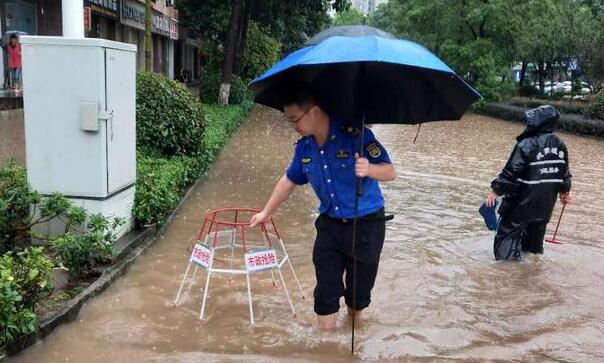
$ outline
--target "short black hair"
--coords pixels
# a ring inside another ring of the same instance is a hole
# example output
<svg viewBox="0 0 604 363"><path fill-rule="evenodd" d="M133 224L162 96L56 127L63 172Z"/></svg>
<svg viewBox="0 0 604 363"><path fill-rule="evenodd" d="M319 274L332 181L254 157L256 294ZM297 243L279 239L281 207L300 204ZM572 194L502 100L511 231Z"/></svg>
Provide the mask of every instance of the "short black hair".
<svg viewBox="0 0 604 363"><path fill-rule="evenodd" d="M11 34L9 38L10 40L14 39L18 39L18 36L17 35L13 33L14 34Z"/></svg>
<svg viewBox="0 0 604 363"><path fill-rule="evenodd" d="M316 94L310 85L305 83L291 83L283 93L282 100L282 106L297 105L301 107L306 107L315 105L320 106L319 100Z"/></svg>

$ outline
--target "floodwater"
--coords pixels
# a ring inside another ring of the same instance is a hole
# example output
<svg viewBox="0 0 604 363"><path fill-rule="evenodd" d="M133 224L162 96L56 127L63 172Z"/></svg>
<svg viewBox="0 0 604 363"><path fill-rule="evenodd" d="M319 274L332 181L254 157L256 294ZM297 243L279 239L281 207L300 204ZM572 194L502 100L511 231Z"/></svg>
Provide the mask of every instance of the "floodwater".
<svg viewBox="0 0 604 363"><path fill-rule="evenodd" d="M602 202L604 141L561 133L569 149L573 179L573 203L567 207L559 234L562 245L546 244L544 256L530 256L521 263L495 263L492 254L492 233L486 230L477 210L489 189L489 183L504 164L523 125L470 114L461 121L423 124L417 143L413 144L416 126L376 125L373 130L389 151L399 173L396 181L382 185L388 211L397 215L387 226L387 235L371 306L357 329L357 357L350 357L350 327L342 308L337 332L318 332L312 306L312 291L315 280L311 257L317 202L310 187L299 188L275 217L307 300L301 299L290 271L284 268L284 275L298 315L293 317L278 278L274 288L268 272L251 276L256 325L250 326L245 276L220 276L211 280L204 322L198 320L206 272L198 272L195 279L190 279L176 309L172 304L205 211L225 207L261 207L289 162L296 136L274 111L258 107L229 143L209 172L207 180L197 186L166 233L114 285L84 306L77 321L60 327L52 336L8 362L128 362L343 362L359 360L378 361L508 361L603 362L604 356L604 207ZM561 208L557 205L546 236L551 236Z"/></svg>

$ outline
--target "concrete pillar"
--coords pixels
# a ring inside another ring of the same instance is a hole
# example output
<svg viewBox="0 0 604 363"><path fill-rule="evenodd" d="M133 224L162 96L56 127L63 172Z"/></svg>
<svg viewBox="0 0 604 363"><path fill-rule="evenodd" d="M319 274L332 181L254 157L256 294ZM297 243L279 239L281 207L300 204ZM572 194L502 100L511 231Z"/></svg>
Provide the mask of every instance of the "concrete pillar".
<svg viewBox="0 0 604 363"><path fill-rule="evenodd" d="M145 68L145 44L144 38L145 40L145 35L143 30L136 30L138 41L138 52L139 70L146 70ZM147 70L148 71L152 71L152 68L151 70Z"/></svg>
<svg viewBox="0 0 604 363"><path fill-rule="evenodd" d="M174 72L175 66L174 62L175 58L175 42L173 39L169 39L168 42L168 50L167 54L168 72L167 76L171 79L174 79Z"/></svg>
<svg viewBox="0 0 604 363"><path fill-rule="evenodd" d="M63 36L69 38L85 38L84 29L83 2L83 0L62 0L62 16L63 32Z"/></svg>
<svg viewBox="0 0 604 363"><path fill-rule="evenodd" d="M186 69L186 64L187 60L186 55L186 36L180 43L180 50L179 48L180 54L180 63L177 70L176 70L179 75L182 69Z"/></svg>

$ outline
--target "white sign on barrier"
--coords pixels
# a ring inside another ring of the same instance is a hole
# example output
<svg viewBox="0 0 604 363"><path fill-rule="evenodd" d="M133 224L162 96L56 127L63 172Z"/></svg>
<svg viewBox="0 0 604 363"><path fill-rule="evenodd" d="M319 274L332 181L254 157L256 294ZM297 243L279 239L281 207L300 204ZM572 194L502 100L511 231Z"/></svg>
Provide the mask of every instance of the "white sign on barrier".
<svg viewBox="0 0 604 363"><path fill-rule="evenodd" d="M199 243L195 244L195 245L190 258L190 262L192 262L202 267L207 268L210 266L213 258L213 254L211 250L207 247Z"/></svg>
<svg viewBox="0 0 604 363"><path fill-rule="evenodd" d="M278 267L277 255L275 249L270 249L261 251L246 253L245 256L245 260L246 270L249 272L253 272L265 270L274 268Z"/></svg>

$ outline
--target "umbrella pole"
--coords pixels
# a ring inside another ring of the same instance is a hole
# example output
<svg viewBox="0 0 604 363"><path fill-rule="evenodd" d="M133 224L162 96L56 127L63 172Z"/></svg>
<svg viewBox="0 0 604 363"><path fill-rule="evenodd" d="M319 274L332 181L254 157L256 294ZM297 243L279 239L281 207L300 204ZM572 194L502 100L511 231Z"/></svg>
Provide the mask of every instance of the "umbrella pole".
<svg viewBox="0 0 604 363"><path fill-rule="evenodd" d="M351 355L354 355L355 345L355 330L356 308L356 287L357 281L356 277L357 263L356 248L357 228L359 209L359 199L362 194L362 178L357 177L357 181L355 197L355 216L353 222L352 245L353 268L352 269L352 313L351 336ZM365 122L365 115L363 114L361 126L361 140L359 149L359 156L363 157L364 132Z"/></svg>

